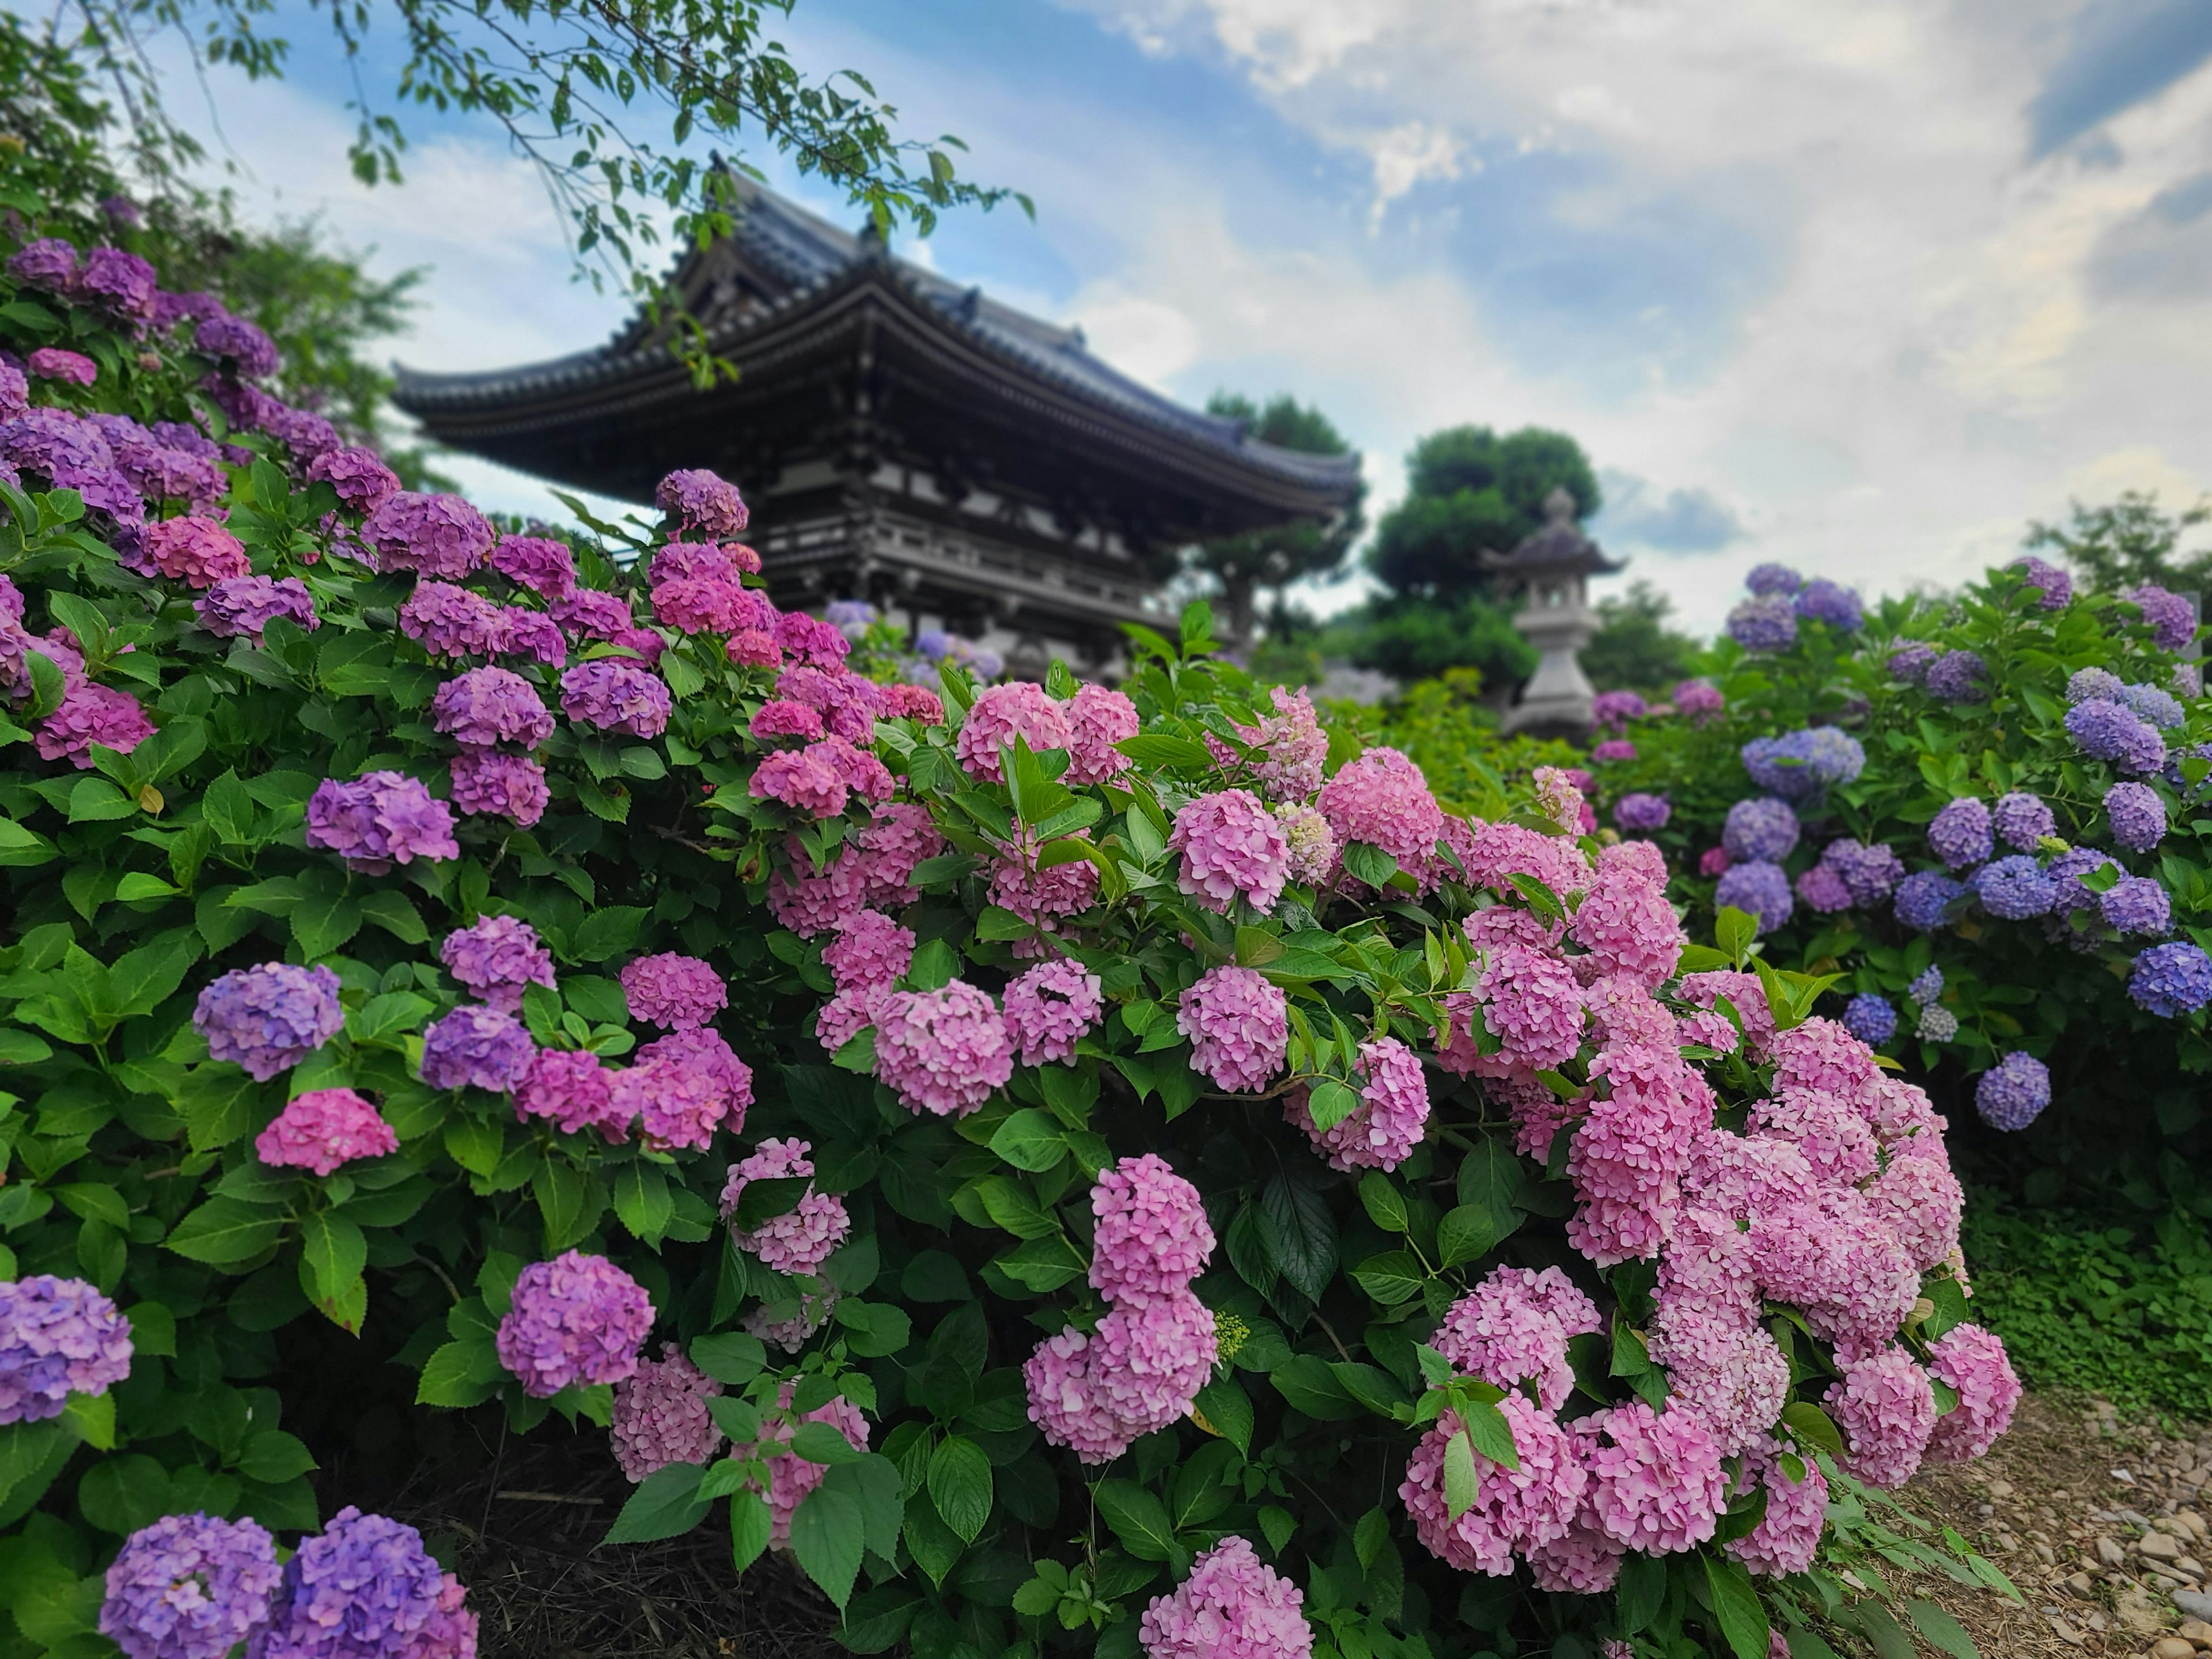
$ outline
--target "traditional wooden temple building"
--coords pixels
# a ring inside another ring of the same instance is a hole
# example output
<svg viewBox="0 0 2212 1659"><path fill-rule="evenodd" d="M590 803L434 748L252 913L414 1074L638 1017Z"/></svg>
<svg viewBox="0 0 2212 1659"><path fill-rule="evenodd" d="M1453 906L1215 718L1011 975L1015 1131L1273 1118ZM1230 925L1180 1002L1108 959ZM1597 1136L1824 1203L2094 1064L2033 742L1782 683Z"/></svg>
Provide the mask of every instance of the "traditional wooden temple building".
<svg viewBox="0 0 2212 1659"><path fill-rule="evenodd" d="M738 379L703 392L647 322L635 320L605 346L550 362L475 374L400 371L395 399L436 441L562 484L643 503L668 469L707 466L738 483L754 513L751 532L777 602L788 607L863 598L919 629L940 626L992 646L1021 674L1060 653L1079 669L1106 666L1188 544L1299 519L1331 521L1352 498L1358 458L1302 454L1253 441L1241 423L1187 409L1139 384L1089 353L1081 331L1037 320L890 253L876 235L849 234L743 179L735 233L683 259L673 281L716 352L737 365Z"/></svg>

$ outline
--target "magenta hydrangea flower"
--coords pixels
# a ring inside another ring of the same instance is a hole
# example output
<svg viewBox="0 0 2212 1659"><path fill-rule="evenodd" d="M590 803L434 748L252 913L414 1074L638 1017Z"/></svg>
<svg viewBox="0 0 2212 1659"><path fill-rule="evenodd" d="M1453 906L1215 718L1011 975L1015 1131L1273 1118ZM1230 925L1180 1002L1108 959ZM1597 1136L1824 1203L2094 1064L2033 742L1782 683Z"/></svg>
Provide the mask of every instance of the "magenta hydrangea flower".
<svg viewBox="0 0 2212 1659"><path fill-rule="evenodd" d="M577 580L574 555L565 544L547 537L502 537L492 549L489 560L492 567L513 582L549 600L564 598L574 592Z"/></svg>
<svg viewBox="0 0 2212 1659"><path fill-rule="evenodd" d="M672 699L666 685L656 674L634 661L609 658L586 662L567 671L562 678L562 708L568 718L580 726L650 738L665 731L672 709Z"/></svg>
<svg viewBox="0 0 2212 1659"><path fill-rule="evenodd" d="M1930 1345L1929 1374L1955 1391L1960 1401L1953 1411L1937 1419L1926 1448L1926 1457L1939 1462L1959 1462L1980 1458L2008 1428L2023 1389L2000 1338L1981 1327L1970 1323L1955 1326Z"/></svg>
<svg viewBox="0 0 2212 1659"><path fill-rule="evenodd" d="M753 1072L720 1034L708 1028L678 1030L641 1047L636 1053L640 1063L660 1060L682 1066L709 1085L724 1127L733 1134L741 1133L753 1098Z"/></svg>
<svg viewBox="0 0 2212 1659"><path fill-rule="evenodd" d="M618 975L631 1017L668 1030L687 1030L704 1026L728 1004L727 987L710 964L699 958L666 951L638 958L627 964Z"/></svg>
<svg viewBox="0 0 2212 1659"><path fill-rule="evenodd" d="M578 587L550 602L549 611L556 623L573 635L614 644L636 628L629 603L617 595L596 589Z"/></svg>
<svg viewBox="0 0 2212 1659"><path fill-rule="evenodd" d="M790 700L778 699L764 703L750 720L749 729L753 738L765 742L795 738L805 742L823 738L825 730L820 713L807 705Z"/></svg>
<svg viewBox="0 0 2212 1659"><path fill-rule="evenodd" d="M1004 1020L1022 1065L1063 1064L1073 1057L1077 1042L1099 1024L1104 1010L1101 980L1074 961L1054 957L1029 969L1009 983L1004 994Z"/></svg>
<svg viewBox="0 0 2212 1659"><path fill-rule="evenodd" d="M850 789L843 775L818 745L811 744L798 751L778 751L765 757L757 768L749 783L750 793L757 798L776 800L795 811L817 818L835 817L845 810Z"/></svg>
<svg viewBox="0 0 2212 1659"><path fill-rule="evenodd" d="M451 810L446 803L434 799L421 781L394 771L374 771L354 781L325 780L311 795L307 811L306 845L337 852L351 867L368 874L386 874L393 863L406 864L419 857L432 860L459 858Z"/></svg>
<svg viewBox="0 0 2212 1659"><path fill-rule="evenodd" d="M148 525L138 535L143 559L162 575L182 580L193 588L205 589L225 579L251 575L251 564L241 544L223 525L211 519L186 515Z"/></svg>
<svg viewBox="0 0 2212 1659"><path fill-rule="evenodd" d="M278 580L252 574L222 579L213 583L194 605L202 626L219 638L247 637L259 647L268 623L281 617L307 631L314 631L320 624L313 598L304 583L295 577Z"/></svg>
<svg viewBox="0 0 2212 1659"><path fill-rule="evenodd" d="M465 747L489 748L506 742L527 749L542 744L552 733L552 717L530 682L510 671L496 667L481 667L465 672L441 685L432 702L433 725Z"/></svg>
<svg viewBox="0 0 2212 1659"><path fill-rule="evenodd" d="M725 635L769 623L775 619L766 599L729 578L696 577L661 582L650 590L655 617L666 626L685 635L710 634Z"/></svg>
<svg viewBox="0 0 2212 1659"><path fill-rule="evenodd" d="M729 1168L720 1205L735 1248L754 1255L774 1272L811 1276L842 1243L850 1231L849 1216L841 1196L816 1193L811 1186L792 1209L744 1231L735 1226L734 1215L745 1188L753 1181L813 1176L816 1170L810 1158L811 1143L805 1140L766 1139L750 1156Z"/></svg>
<svg viewBox="0 0 2212 1659"><path fill-rule="evenodd" d="M1362 1168L1392 1170L1410 1155L1422 1139L1431 1109L1425 1078L1418 1056L1398 1038L1387 1036L1361 1044L1358 1067L1353 1079L1360 1089L1360 1104L1341 1121L1324 1131L1316 1127L1310 1111L1310 1092L1303 1088L1285 1097L1286 1120L1306 1133L1333 1167L1346 1170Z"/></svg>
<svg viewBox="0 0 2212 1659"><path fill-rule="evenodd" d="M1176 1016L1177 1030L1193 1043L1193 1066L1223 1091L1255 1093L1282 1070L1287 1058L1289 1036L1288 1005L1285 993L1255 969L1223 963L1210 969L1182 994Z"/></svg>
<svg viewBox="0 0 2212 1659"><path fill-rule="evenodd" d="M1417 1443L1397 1492L1415 1524L1416 1536L1433 1554L1459 1571L1506 1577L1513 1571L1515 1553L1532 1552L1567 1536L1581 1510L1589 1479L1567 1435L1550 1416L1516 1391L1498 1403L1512 1437L1519 1467L1511 1470L1475 1454L1478 1483L1474 1504L1455 1518L1450 1516L1443 1472L1447 1443L1463 1431L1458 1414L1447 1409Z"/></svg>
<svg viewBox="0 0 2212 1659"><path fill-rule="evenodd" d="M129 1375L133 1354L131 1324L110 1299L86 1281L40 1274L0 1283L0 1425L46 1420L60 1415L70 1394L103 1395Z"/></svg>
<svg viewBox="0 0 2212 1659"><path fill-rule="evenodd" d="M1398 750L1378 746L1366 750L1321 787L1316 801L1340 846L1358 841L1378 848L1420 879L1428 870L1436 842L1443 832L1444 817L1419 768Z"/></svg>
<svg viewBox="0 0 2212 1659"><path fill-rule="evenodd" d="M911 1112L963 1116L976 1109L1012 1077L1014 1041L1000 1011L988 994L957 978L933 992L892 992L884 999L876 1020L877 1074Z"/></svg>
<svg viewBox="0 0 2212 1659"><path fill-rule="evenodd" d="M217 308L202 319L196 331L194 343L200 351L227 362L240 379L262 380L276 374L282 363L278 350L268 335L256 325Z"/></svg>
<svg viewBox="0 0 2212 1659"><path fill-rule="evenodd" d="M835 939L823 949L823 961L839 990L888 987L908 969L916 941L915 933L879 911L864 910L836 924Z"/></svg>
<svg viewBox="0 0 2212 1659"><path fill-rule="evenodd" d="M401 490L385 498L368 513L361 528L361 538L374 553L380 568L386 571L410 570L426 575L459 580L483 565L495 544L497 532L474 507L457 495Z"/></svg>
<svg viewBox="0 0 2212 1659"><path fill-rule="evenodd" d="M885 718L905 718L924 726L942 725L945 719L942 701L936 694L921 687L905 684L895 684L883 688L883 714Z"/></svg>
<svg viewBox="0 0 2212 1659"><path fill-rule="evenodd" d="M131 1534L105 1575L106 1589L98 1628L132 1659L222 1659L268 1621L282 1576L270 1533L252 1519L228 1522L201 1513L167 1516Z"/></svg>
<svg viewBox="0 0 2212 1659"><path fill-rule="evenodd" d="M472 1086L493 1091L513 1091L528 1074L535 1048L527 1030L509 1014L479 1005L462 1003L428 1029L417 1076L436 1090Z"/></svg>
<svg viewBox="0 0 2212 1659"><path fill-rule="evenodd" d="M1807 1571L1814 1559L1823 1529L1829 1489L1825 1474L1811 1458L1799 1458L1802 1478L1794 1480L1780 1463L1784 1448L1769 1436L1746 1455L1743 1473L1744 1490L1754 1484L1764 1487L1767 1502L1760 1522L1747 1534L1726 1544L1725 1550L1755 1574L1779 1577Z"/></svg>
<svg viewBox="0 0 2212 1659"><path fill-rule="evenodd" d="M525 1266L514 1287L510 1309L500 1322L495 1344L501 1364L532 1397L549 1398L574 1383L614 1383L635 1374L641 1350L655 1317L651 1299L635 1280L608 1260L571 1249L550 1261Z"/></svg>
<svg viewBox="0 0 2212 1659"><path fill-rule="evenodd" d="M270 963L227 973L204 988L197 1000L192 1024L207 1042L212 1060L235 1062L258 1081L266 1081L321 1047L343 1028L343 1012L339 1002L340 981L331 969Z"/></svg>
<svg viewBox="0 0 2212 1659"><path fill-rule="evenodd" d="M969 776L997 784L1004 781L1002 751L1018 735L1033 751L1069 748L1073 737L1066 708L1033 682L1012 682L988 688L980 694L968 713L956 741L956 758Z"/></svg>
<svg viewBox="0 0 2212 1659"><path fill-rule="evenodd" d="M1535 1382L1538 1403L1547 1412L1556 1412L1572 1391L1575 1378L1567 1354L1571 1338L1605 1328L1593 1302L1556 1267L1536 1271L1500 1266L1450 1307L1431 1343L1462 1375L1472 1376L1510 1391L1524 1381Z"/></svg>
<svg viewBox="0 0 2212 1659"><path fill-rule="evenodd" d="M679 1462L704 1463L725 1437L711 1415L708 1401L723 1394L722 1383L701 1373L675 1343L668 1343L659 1361L641 1357L635 1374L614 1385L610 1437L617 1462L628 1480L635 1484L663 1467Z"/></svg>
<svg viewBox="0 0 2212 1659"><path fill-rule="evenodd" d="M453 805L465 813L506 817L525 830L540 821L551 799L543 765L529 757L511 755L489 749L465 749L449 762Z"/></svg>
<svg viewBox="0 0 2212 1659"><path fill-rule="evenodd" d="M717 540L743 534L750 516L737 488L706 469L681 469L667 473L656 486L655 501L665 516L684 531L699 533L704 539Z"/></svg>
<svg viewBox="0 0 2212 1659"><path fill-rule="evenodd" d="M78 769L89 769L93 763L91 750L95 744L126 755L157 730L137 699L113 688L82 684L70 685L60 705L34 727L33 745L40 757L50 761L65 759Z"/></svg>
<svg viewBox="0 0 2212 1659"><path fill-rule="evenodd" d="M1134 705L1124 693L1088 683L1078 688L1063 708L1069 733L1066 744L1071 758L1066 781L1073 787L1088 787L1109 781L1127 769L1132 763L1115 745L1139 734L1139 720Z"/></svg>
<svg viewBox="0 0 2212 1659"><path fill-rule="evenodd" d="M59 380L82 386L89 386L97 380L98 370L94 361L82 354L59 348L48 347L32 350L26 361L29 374L34 378Z"/></svg>
<svg viewBox="0 0 2212 1659"><path fill-rule="evenodd" d="M1147 1659L1309 1659L1312 1648L1312 1632L1304 1616L1302 1591L1261 1562L1249 1541L1233 1534L1195 1557L1189 1575L1172 1594L1155 1597L1140 1617L1138 1634Z"/></svg>
<svg viewBox="0 0 2212 1659"><path fill-rule="evenodd" d="M1115 1305L1142 1305L1154 1297L1183 1292L1204 1269L1216 1243L1197 1189L1157 1155L1146 1152L1102 1170L1091 1194L1096 1223L1090 1283Z"/></svg>
<svg viewBox="0 0 2212 1659"><path fill-rule="evenodd" d="M1936 1406L1928 1375L1904 1350L1893 1347L1841 1364L1842 1380L1827 1389L1823 1403L1845 1442L1844 1472L1869 1485L1889 1489L1902 1486L1917 1470L1936 1425Z"/></svg>
<svg viewBox="0 0 2212 1659"><path fill-rule="evenodd" d="M349 1087L310 1091L294 1097L257 1138L254 1150L263 1164L271 1166L306 1168L319 1176L327 1176L341 1165L356 1159L382 1156L398 1150L398 1137L371 1103Z"/></svg>
<svg viewBox="0 0 2212 1659"><path fill-rule="evenodd" d="M617 1110L612 1098L612 1074L604 1065L599 1056L592 1051L539 1048L532 1054L527 1070L513 1091L518 1116L550 1120L562 1133L577 1133L595 1127L611 1141L625 1139L629 1120Z"/></svg>
<svg viewBox="0 0 2212 1659"><path fill-rule="evenodd" d="M1258 797L1244 789L1230 789L1202 796L1182 807L1176 814L1168 848L1182 856L1177 885L1206 908L1226 915L1237 897L1261 913L1273 909L1289 874L1288 845L1282 827Z"/></svg>
<svg viewBox="0 0 2212 1659"><path fill-rule="evenodd" d="M1572 1425L1577 1454L1589 1474L1592 1516L1606 1534L1639 1553L1666 1554L1688 1550L1712 1537L1725 1502L1728 1478L1714 1438L1696 1413L1677 1408L1661 1416L1640 1400L1596 1413Z"/></svg>
<svg viewBox="0 0 2212 1659"><path fill-rule="evenodd" d="M654 1150L703 1149L710 1144L725 1115L725 1093L717 1079L706 1070L686 1064L681 1057L641 1058L638 1063L613 1073L609 1085L611 1109L623 1125L637 1124L643 1144Z"/></svg>
<svg viewBox="0 0 2212 1659"><path fill-rule="evenodd" d="M486 915L469 927L450 933L440 945L440 957L449 973L485 1006L513 1015L520 1010L526 988L532 983L551 989L556 986L553 959L535 929L527 922L506 915Z"/></svg>
<svg viewBox="0 0 2212 1659"><path fill-rule="evenodd" d="M362 447L343 447L318 455L309 463L306 475L310 483L329 483L343 505L356 513L368 513L400 490L399 479L374 450Z"/></svg>
<svg viewBox="0 0 2212 1659"><path fill-rule="evenodd" d="M399 630L433 656L483 656L492 654L500 645L503 633L499 606L465 587L433 579L420 580L398 611Z"/></svg>

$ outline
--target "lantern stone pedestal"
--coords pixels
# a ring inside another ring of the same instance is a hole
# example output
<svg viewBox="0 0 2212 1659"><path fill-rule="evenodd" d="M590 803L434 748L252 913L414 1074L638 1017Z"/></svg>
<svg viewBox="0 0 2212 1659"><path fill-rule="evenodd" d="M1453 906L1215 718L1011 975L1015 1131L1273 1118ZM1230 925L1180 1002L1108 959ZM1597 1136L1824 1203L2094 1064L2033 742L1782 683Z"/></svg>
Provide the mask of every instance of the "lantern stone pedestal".
<svg viewBox="0 0 2212 1659"><path fill-rule="evenodd" d="M1500 726L1505 732L1583 739L1590 732L1595 690L1577 655L1595 634L1601 621L1587 599L1589 576L1617 573L1624 564L1607 559L1578 527L1574 499L1565 489L1555 489L1545 501L1546 524L1507 554L1486 553L1486 562L1496 574L1503 597L1525 600L1515 617L1516 626L1540 653L1539 665L1515 704L1504 712Z"/></svg>

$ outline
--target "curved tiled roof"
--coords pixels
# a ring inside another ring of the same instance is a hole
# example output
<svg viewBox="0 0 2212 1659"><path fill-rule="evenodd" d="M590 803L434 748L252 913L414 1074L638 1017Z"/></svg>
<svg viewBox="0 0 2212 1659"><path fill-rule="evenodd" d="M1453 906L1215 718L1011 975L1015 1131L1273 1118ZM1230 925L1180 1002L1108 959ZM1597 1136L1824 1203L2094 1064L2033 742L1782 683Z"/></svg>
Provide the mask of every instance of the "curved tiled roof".
<svg viewBox="0 0 2212 1659"><path fill-rule="evenodd" d="M1028 374L1158 431L1309 488L1351 489L1359 474L1358 457L1310 455L1252 440L1241 422L1188 409L1140 384L1089 352L1081 330L1051 324L985 297L915 263L890 257L874 239L849 234L747 179L737 180L742 207L732 240L749 267L776 278L784 291L727 305L695 294L692 302L716 351L741 350L745 336L800 308L863 265L872 267L939 320ZM642 319L631 322L605 346L535 364L482 373L431 374L398 365L395 402L419 415L492 408L665 371L672 360L665 347L651 343ZM698 256L690 256L676 276L679 289L696 283Z"/></svg>

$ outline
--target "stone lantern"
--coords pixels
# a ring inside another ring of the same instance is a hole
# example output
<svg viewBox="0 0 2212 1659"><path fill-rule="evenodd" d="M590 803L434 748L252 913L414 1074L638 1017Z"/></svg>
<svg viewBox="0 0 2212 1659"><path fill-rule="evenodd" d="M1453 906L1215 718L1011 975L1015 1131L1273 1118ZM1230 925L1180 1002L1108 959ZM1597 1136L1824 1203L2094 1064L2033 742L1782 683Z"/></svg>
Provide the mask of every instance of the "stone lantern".
<svg viewBox="0 0 2212 1659"><path fill-rule="evenodd" d="M1607 558L1578 526L1574 497L1563 488L1556 488L1544 501L1546 523L1507 554L1485 551L1485 563L1494 574L1501 597L1525 599L1515 618L1516 627L1540 653L1540 664L1522 690L1520 701L1503 714L1504 732L1583 738L1591 728L1595 690L1578 662L1577 653L1595 635L1600 620L1588 601L1588 578L1619 572L1625 565Z"/></svg>

